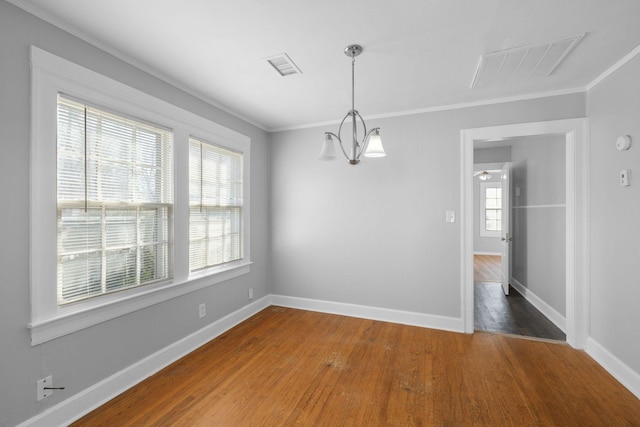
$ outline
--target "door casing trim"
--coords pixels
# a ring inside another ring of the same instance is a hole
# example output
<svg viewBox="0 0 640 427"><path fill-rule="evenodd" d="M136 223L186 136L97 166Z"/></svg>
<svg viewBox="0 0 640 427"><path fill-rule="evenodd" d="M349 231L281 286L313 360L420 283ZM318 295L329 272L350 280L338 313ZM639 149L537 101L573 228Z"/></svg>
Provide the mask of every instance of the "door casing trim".
<svg viewBox="0 0 640 427"><path fill-rule="evenodd" d="M536 122L466 129L461 130L461 300L461 314L465 333L474 333L473 243L473 147L475 141L552 134L565 134L566 148L566 315L566 329L567 343L576 348L585 348L588 330L588 310L589 276L587 264L589 253L588 225L588 122L586 118L579 118L540 122Z"/></svg>

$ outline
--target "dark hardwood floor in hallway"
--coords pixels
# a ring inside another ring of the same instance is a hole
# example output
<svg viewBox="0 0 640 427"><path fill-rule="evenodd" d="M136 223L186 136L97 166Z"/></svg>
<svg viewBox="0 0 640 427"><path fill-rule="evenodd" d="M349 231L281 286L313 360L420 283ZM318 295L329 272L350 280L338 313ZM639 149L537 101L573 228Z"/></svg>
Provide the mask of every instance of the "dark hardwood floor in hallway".
<svg viewBox="0 0 640 427"><path fill-rule="evenodd" d="M537 338L565 341L567 336L559 328L540 312L519 293L511 287L509 296L504 295L501 284L492 282L475 282L474 287L474 324L476 330L481 331L505 333Z"/></svg>
<svg viewBox="0 0 640 427"><path fill-rule="evenodd" d="M476 330L512 334L530 337L562 341L566 341L566 335L552 322L539 311L520 294L514 288L510 288L509 296L505 296L500 283L500 256L475 255L474 260L474 326Z"/></svg>

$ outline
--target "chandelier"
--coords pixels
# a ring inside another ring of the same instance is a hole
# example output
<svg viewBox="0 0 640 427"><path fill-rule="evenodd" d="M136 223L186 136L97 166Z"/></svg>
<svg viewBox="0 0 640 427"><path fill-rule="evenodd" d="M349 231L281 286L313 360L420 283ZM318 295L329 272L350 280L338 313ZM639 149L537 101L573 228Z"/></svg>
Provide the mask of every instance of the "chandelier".
<svg viewBox="0 0 640 427"><path fill-rule="evenodd" d="M332 160L336 159L336 152L333 139L335 137L338 141L341 149L345 157L352 166L358 164L362 155L366 157L382 157L387 156L382 145L382 139L379 133L379 128L374 128L367 132L366 126L364 120L354 106L354 79L355 57L361 54L363 50L361 46L356 44L347 46L344 50L344 54L352 58L352 107L343 118L340 124L337 134L330 132L325 132L319 160ZM351 118L352 128L352 141L348 154L341 138L341 133L343 126L349 117ZM363 137L361 141L358 138L358 133L357 118L361 122L363 133Z"/></svg>

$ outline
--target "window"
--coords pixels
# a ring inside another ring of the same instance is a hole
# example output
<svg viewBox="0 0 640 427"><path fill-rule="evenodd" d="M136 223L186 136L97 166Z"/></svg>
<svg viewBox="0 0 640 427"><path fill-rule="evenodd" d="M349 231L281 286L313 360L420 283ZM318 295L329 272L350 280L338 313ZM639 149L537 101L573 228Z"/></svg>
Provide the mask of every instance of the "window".
<svg viewBox="0 0 640 427"><path fill-rule="evenodd" d="M32 102L31 145L30 252L31 344L35 345L245 274L250 273L250 138L216 123L32 46L31 51ZM201 201L190 203L190 134L215 143L202 145ZM190 245L205 247L202 263L191 266ZM195 211L194 220L201 214L201 224L191 226L191 208Z"/></svg>
<svg viewBox="0 0 640 427"><path fill-rule="evenodd" d="M489 188L491 187L485 189L485 230L490 231L501 231L501 188Z"/></svg>
<svg viewBox="0 0 640 427"><path fill-rule="evenodd" d="M480 182L481 203L480 218L480 235L486 237L498 237L501 235L502 209L502 193L501 182Z"/></svg>
<svg viewBox="0 0 640 427"><path fill-rule="evenodd" d="M171 236L169 228L173 204L172 153L172 134L166 129L137 120L110 113L59 94L57 112L57 303L63 304L124 289L168 279L171 274Z"/></svg>
<svg viewBox="0 0 640 427"><path fill-rule="evenodd" d="M242 212L243 206L242 153L237 152L191 138L189 144L189 205L190 209L189 226L189 260L190 272L242 259Z"/></svg>

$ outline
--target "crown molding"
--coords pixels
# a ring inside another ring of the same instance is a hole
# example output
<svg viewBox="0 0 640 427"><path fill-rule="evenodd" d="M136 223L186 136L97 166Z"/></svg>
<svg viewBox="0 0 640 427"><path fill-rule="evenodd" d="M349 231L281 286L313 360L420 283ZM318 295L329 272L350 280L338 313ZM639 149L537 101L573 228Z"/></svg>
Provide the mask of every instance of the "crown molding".
<svg viewBox="0 0 640 427"><path fill-rule="evenodd" d="M94 38L59 19L23 0L5 0L8 2L34 16L68 33L138 69L157 78L162 81L218 109L265 131L270 131L265 125L247 117L236 111L229 108L210 97L199 92L171 77L125 54Z"/></svg>
<svg viewBox="0 0 640 427"><path fill-rule="evenodd" d="M613 74L623 66L637 56L640 52L640 45L639 45L625 56L610 67L604 72L590 83L586 87L587 91L591 90L602 82L608 77Z"/></svg>
<svg viewBox="0 0 640 427"><path fill-rule="evenodd" d="M505 97L476 101L415 109L366 116L362 116L368 120L372 120L411 115L447 111L468 108L528 100L580 93L584 93L588 90L584 87L553 91L534 93L509 97ZM297 125L272 128L268 129L269 132L277 132L327 126L339 124L341 120L329 121Z"/></svg>
<svg viewBox="0 0 640 427"><path fill-rule="evenodd" d="M328 126L339 124L341 120L336 120L278 127L269 127L223 105L217 101L139 61L112 48L106 44L84 33L27 2L23 0L5 0L8 2L41 19L127 63L199 99L216 108L267 132L278 132ZM411 115L485 106L509 102L528 100L578 93L586 93L590 91L640 53L640 45L606 70L590 83L583 87L498 98L415 109L366 116L366 120L372 120Z"/></svg>

